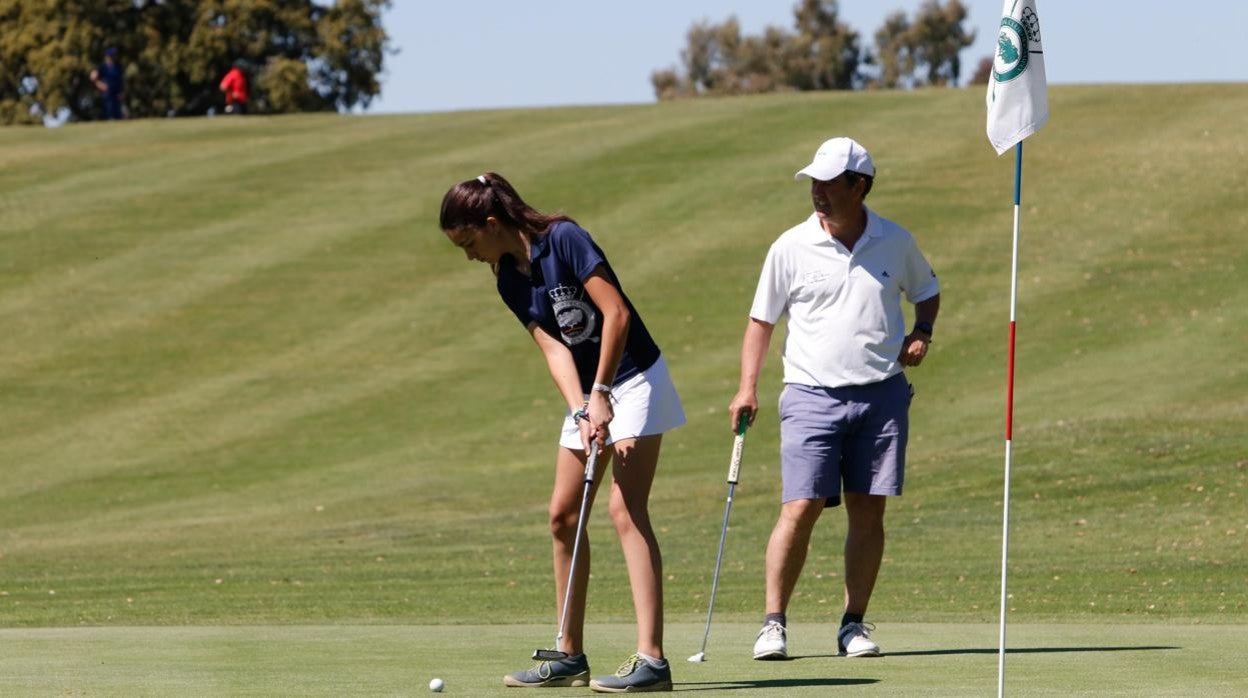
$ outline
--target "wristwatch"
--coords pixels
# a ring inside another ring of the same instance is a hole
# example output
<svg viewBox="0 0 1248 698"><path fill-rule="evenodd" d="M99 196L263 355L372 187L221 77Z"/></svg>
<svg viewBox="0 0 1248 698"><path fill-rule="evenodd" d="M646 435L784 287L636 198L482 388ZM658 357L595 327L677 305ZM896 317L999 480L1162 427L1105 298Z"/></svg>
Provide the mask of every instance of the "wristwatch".
<svg viewBox="0 0 1248 698"><path fill-rule="evenodd" d="M914 330L927 334L930 338L933 334L933 327L932 323L919 321L914 324Z"/></svg>

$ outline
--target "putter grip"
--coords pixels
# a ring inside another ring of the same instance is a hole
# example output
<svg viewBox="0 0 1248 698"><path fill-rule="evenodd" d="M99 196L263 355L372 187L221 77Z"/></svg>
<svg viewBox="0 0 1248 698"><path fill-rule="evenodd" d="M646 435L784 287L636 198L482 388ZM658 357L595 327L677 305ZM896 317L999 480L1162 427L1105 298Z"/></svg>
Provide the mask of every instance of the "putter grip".
<svg viewBox="0 0 1248 698"><path fill-rule="evenodd" d="M729 484L736 485L739 481L739 472L743 453L745 433L748 425L749 412L742 412L739 418L737 433L734 440L727 481Z"/></svg>
<svg viewBox="0 0 1248 698"><path fill-rule="evenodd" d="M588 483L592 483L596 475L596 467L599 450L596 444L592 444L586 463L584 470L583 482Z"/></svg>

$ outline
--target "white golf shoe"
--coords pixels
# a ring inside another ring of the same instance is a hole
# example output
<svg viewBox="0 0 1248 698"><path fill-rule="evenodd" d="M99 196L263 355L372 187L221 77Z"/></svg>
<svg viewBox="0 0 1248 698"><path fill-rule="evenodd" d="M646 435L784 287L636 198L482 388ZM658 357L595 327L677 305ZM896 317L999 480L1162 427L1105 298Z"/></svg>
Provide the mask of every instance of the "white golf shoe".
<svg viewBox="0 0 1248 698"><path fill-rule="evenodd" d="M779 660L788 659L785 627L774 621L765 623L759 633L753 648L753 658L757 660Z"/></svg>
<svg viewBox="0 0 1248 698"><path fill-rule="evenodd" d="M869 633L875 630L875 625L867 623L851 622L842 627L838 633L838 648L840 656L855 657L876 657L880 655L880 647L870 639Z"/></svg>

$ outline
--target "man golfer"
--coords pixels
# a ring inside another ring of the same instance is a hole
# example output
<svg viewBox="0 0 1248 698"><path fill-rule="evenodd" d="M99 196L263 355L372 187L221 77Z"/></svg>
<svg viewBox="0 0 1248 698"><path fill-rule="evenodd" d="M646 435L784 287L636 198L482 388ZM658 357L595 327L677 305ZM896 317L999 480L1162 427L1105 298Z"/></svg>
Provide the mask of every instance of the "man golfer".
<svg viewBox="0 0 1248 698"><path fill-rule="evenodd" d="M782 506L766 550L766 616L754 648L754 659L787 659L786 609L805 560L812 529L824 508L838 505L843 496L848 520L844 557L845 606L837 638L839 654L854 657L880 655L864 618L883 556L886 497L902 494L910 392L902 367L919 365L926 354L939 308L939 282L908 231L865 207L864 200L872 188L875 170L870 154L853 139L840 137L822 143L810 164L795 175L810 180L813 215L781 235L772 245L764 262L743 340L739 389L729 405L732 426L746 410L752 424L758 414L757 383L775 325L787 312L788 332L783 349L784 387L780 398ZM915 306L915 327L907 334L901 305L902 294Z"/></svg>

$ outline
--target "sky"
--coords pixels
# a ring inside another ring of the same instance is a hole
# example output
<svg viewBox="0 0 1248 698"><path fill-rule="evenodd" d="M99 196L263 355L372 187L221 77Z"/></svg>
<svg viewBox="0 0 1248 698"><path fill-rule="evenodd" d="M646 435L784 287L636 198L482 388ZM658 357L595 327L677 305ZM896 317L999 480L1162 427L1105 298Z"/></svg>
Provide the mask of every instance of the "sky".
<svg viewBox="0 0 1248 698"><path fill-rule="evenodd" d="M382 21L398 54L386 56L380 97L374 100L368 113L433 112L512 107L654 103L650 75L655 70L678 66L688 27L700 20L720 22L735 14L745 34L758 34L769 24L792 30L794 0L395 0ZM1049 84L1215 82L1248 81L1248 58L1238 37L1248 24L1248 2L1236 0L1036 0ZM1002 0L962 0L969 10L967 26L977 32L975 43L962 52L963 80L969 78L980 58L992 55L1002 9ZM912 17L922 0L840 0L840 19L858 32L867 46L887 15L899 9Z"/></svg>

